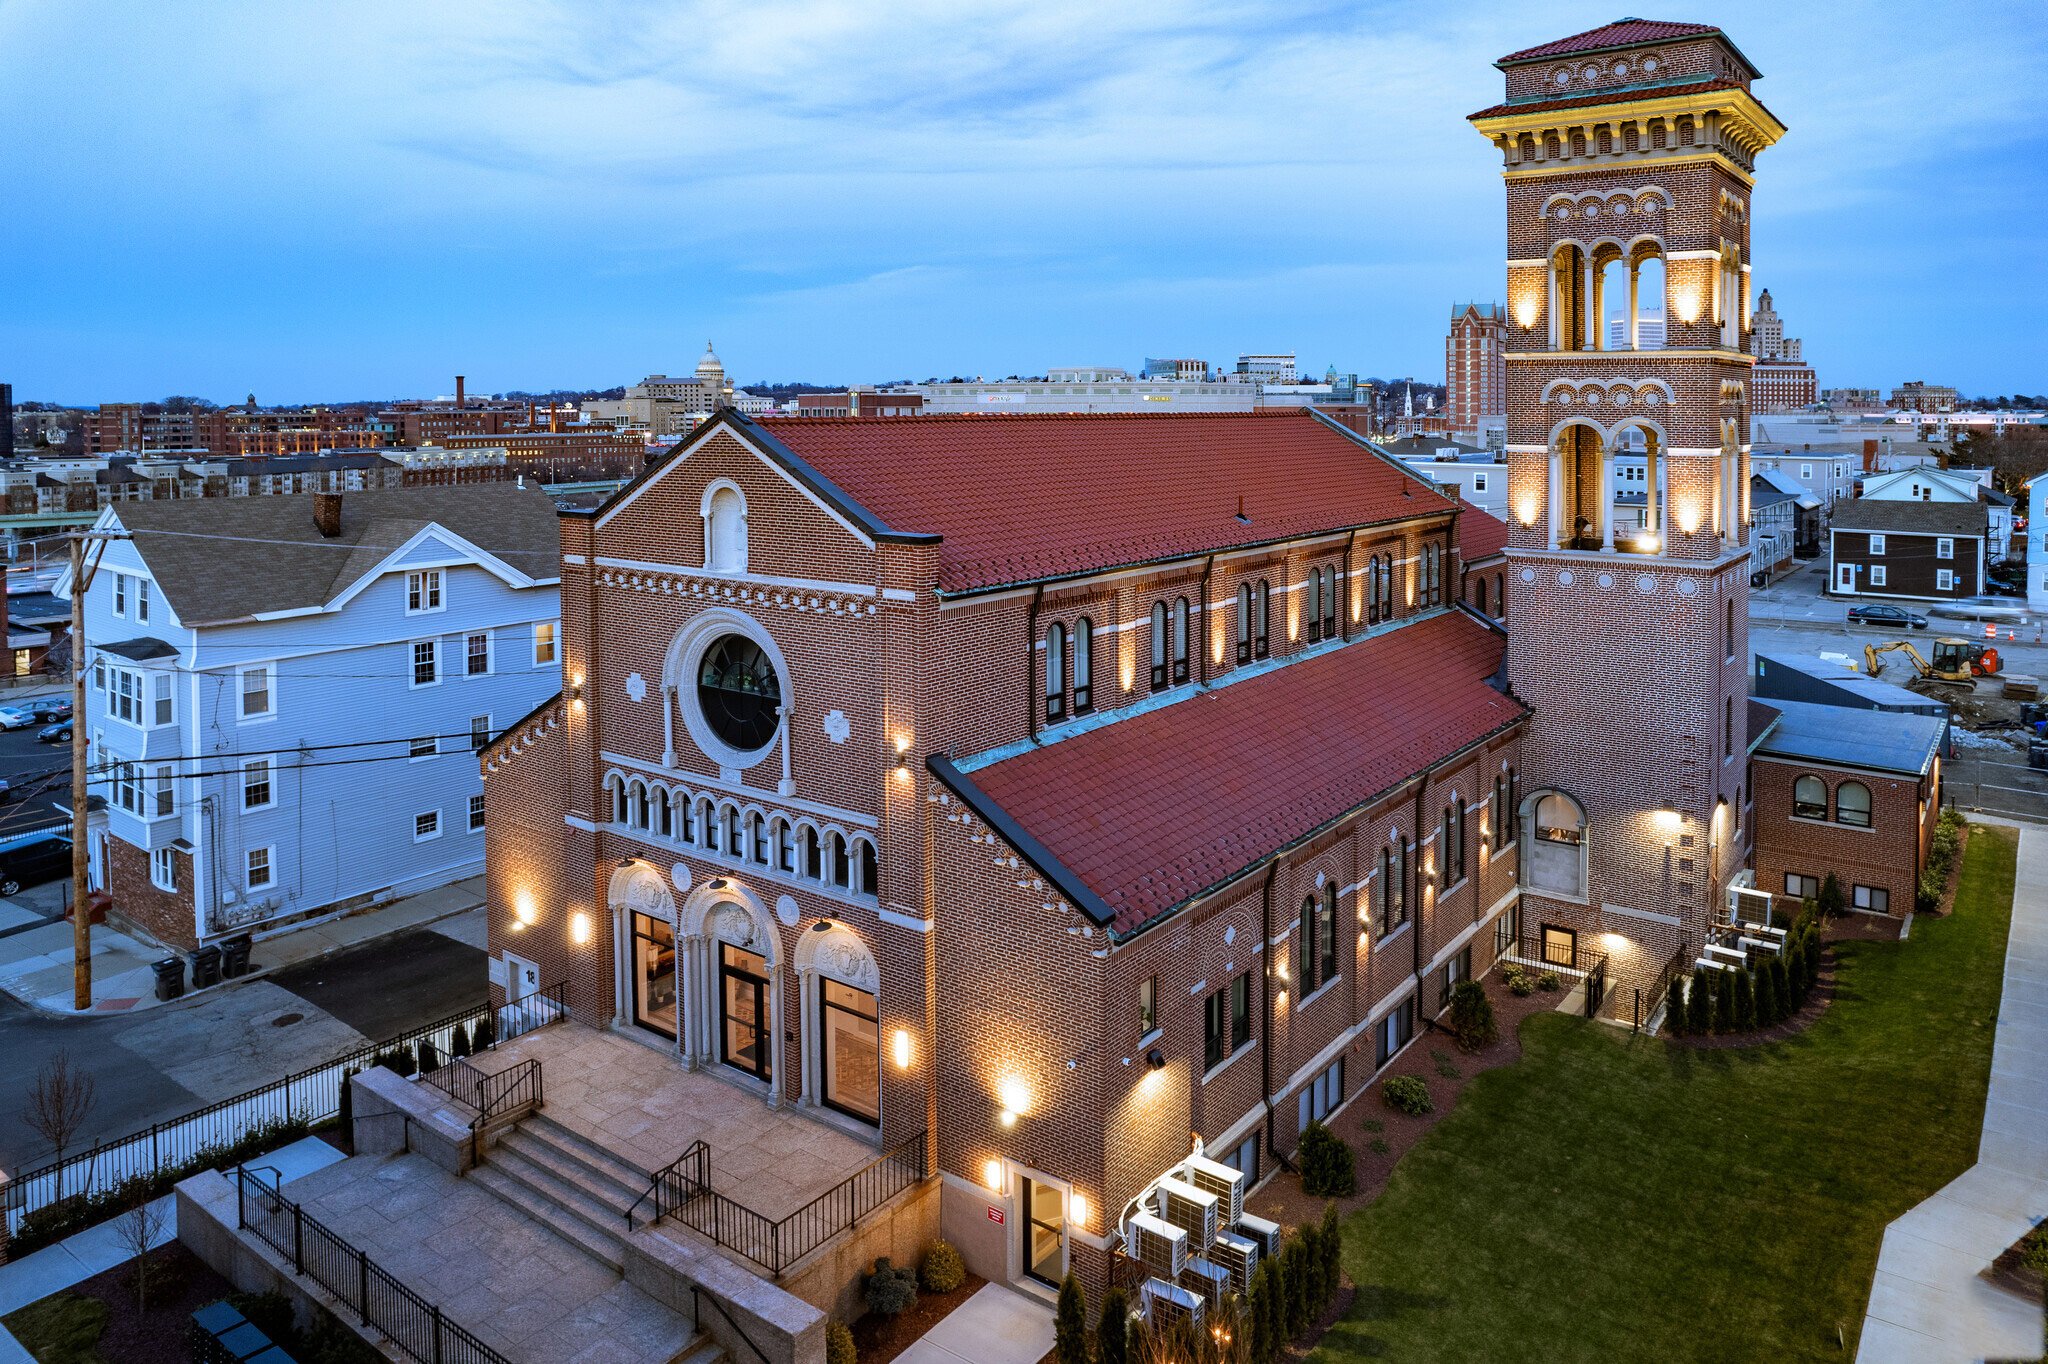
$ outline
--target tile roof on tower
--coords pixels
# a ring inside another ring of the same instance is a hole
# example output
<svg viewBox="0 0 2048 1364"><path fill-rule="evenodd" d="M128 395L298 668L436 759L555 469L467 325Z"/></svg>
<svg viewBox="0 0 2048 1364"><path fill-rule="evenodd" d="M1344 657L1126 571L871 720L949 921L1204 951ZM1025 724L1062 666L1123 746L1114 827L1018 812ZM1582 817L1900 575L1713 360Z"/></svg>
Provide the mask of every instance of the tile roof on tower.
<svg viewBox="0 0 2048 1364"><path fill-rule="evenodd" d="M1497 60L1496 67L1546 58L1597 51L1643 43L1718 34L1722 31L1715 25L1684 22L1658 21L1629 17L1576 34L1511 53Z"/></svg>

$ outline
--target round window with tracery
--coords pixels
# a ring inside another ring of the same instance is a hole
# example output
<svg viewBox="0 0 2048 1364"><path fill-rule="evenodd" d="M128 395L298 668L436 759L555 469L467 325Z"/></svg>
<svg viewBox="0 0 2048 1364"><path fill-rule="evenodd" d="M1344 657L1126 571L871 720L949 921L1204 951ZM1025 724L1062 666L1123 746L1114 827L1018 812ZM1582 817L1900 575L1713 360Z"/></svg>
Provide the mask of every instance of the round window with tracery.
<svg viewBox="0 0 2048 1364"><path fill-rule="evenodd" d="M779 723L780 681L769 658L757 643L740 634L722 636L703 653L697 685L697 701L705 721L720 740L743 752L758 751L771 740Z"/></svg>

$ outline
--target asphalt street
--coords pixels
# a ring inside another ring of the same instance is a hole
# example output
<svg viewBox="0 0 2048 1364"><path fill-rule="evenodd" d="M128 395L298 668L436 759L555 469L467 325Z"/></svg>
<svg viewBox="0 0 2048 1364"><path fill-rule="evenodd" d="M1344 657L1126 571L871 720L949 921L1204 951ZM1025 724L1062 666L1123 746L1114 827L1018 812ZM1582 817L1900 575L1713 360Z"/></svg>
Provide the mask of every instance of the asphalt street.
<svg viewBox="0 0 2048 1364"><path fill-rule="evenodd" d="M14 832L60 822L63 816L55 805L60 801L69 806L70 746L38 742L37 734L42 725L31 725L26 728L0 731L0 776L10 784L6 800L0 803L0 839ZM14 704L20 697L0 694L0 705Z"/></svg>

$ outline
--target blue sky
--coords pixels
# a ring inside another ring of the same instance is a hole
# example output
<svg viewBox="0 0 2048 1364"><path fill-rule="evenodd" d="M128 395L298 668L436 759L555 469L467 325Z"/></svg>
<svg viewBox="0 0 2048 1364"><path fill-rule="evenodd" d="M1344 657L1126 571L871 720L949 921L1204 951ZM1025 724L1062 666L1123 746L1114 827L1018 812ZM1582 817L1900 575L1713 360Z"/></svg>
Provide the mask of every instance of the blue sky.
<svg viewBox="0 0 2048 1364"><path fill-rule="evenodd" d="M687 368L710 337L736 377L837 381L1042 371L1048 366L1293 348L1306 365L1441 378L1443 330L1452 302L1501 294L1504 208L1495 155L1462 118L1499 97L1498 55L1619 17L1619 7L1469 2L1137 5L618 0L349 0L348 4L0 0L0 171L13 204L0 221L0 372L23 397L89 403L186 393L269 402L446 392L461 371L476 391L602 386ZM1765 75L1757 93L1792 130L1762 161L1752 229L1756 271L1828 386L1942 380L1979 393L2048 390L2041 83L2048 70L2048 31L2038 2L1721 4L1651 17L1719 21Z"/></svg>

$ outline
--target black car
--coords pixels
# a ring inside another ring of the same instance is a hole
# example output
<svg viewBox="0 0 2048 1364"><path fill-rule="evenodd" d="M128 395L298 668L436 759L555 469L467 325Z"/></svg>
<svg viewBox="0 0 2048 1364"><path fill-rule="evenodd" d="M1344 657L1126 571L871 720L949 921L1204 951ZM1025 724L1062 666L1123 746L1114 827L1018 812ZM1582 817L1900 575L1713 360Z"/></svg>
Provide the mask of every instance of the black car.
<svg viewBox="0 0 2048 1364"><path fill-rule="evenodd" d="M61 834L40 834L0 844L0 897L11 897L25 887L50 881L68 873L72 865L72 841Z"/></svg>
<svg viewBox="0 0 2048 1364"><path fill-rule="evenodd" d="M1928 625L1927 617L1907 611L1899 607L1885 604L1851 606L1847 613L1847 621L1852 624L1859 623L1898 628L1926 629Z"/></svg>
<svg viewBox="0 0 2048 1364"><path fill-rule="evenodd" d="M65 719L45 727L38 732L39 741L45 743L69 743L73 736L73 720Z"/></svg>
<svg viewBox="0 0 2048 1364"><path fill-rule="evenodd" d="M22 704L35 720L46 723L71 719L73 712L72 703L68 700L55 697L42 697Z"/></svg>
<svg viewBox="0 0 2048 1364"><path fill-rule="evenodd" d="M2024 597L2025 587L1993 577L1986 579L1983 585L1983 595L1995 597Z"/></svg>

